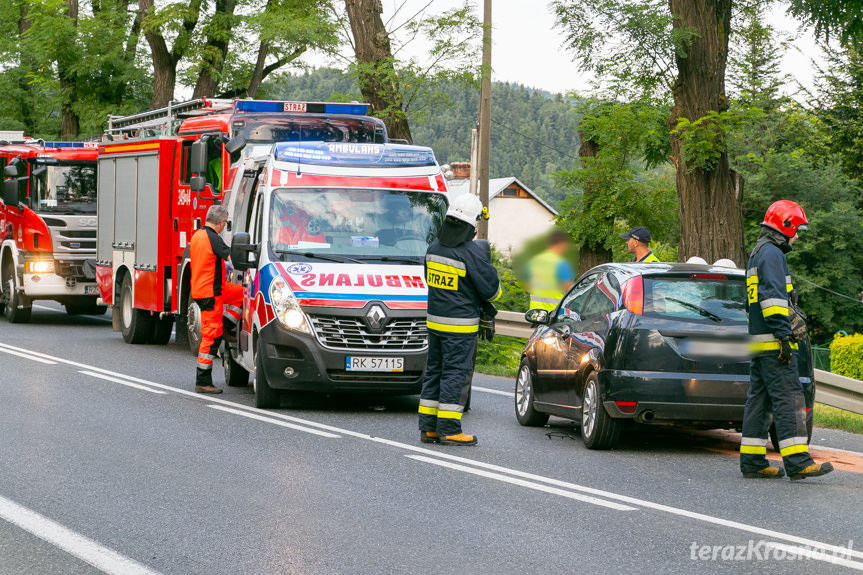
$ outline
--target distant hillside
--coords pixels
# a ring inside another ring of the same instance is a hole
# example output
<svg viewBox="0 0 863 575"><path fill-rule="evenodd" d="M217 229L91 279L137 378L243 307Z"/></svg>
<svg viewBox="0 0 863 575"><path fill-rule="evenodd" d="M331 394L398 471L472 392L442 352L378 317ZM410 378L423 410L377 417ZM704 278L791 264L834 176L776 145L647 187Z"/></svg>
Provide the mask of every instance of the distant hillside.
<svg viewBox="0 0 863 575"><path fill-rule="evenodd" d="M571 167L577 162L578 142L572 104L559 95L549 96L545 93L515 84L494 83L492 87L491 140L490 173L492 178L514 176L555 207L566 192L552 182L550 175L558 170ZM470 133L477 120L479 108L479 90L471 91L453 84L442 87L450 101L450 107L444 107L419 122L411 121L411 128L415 143L432 147L440 164L469 160ZM331 99L334 94L359 93L352 79L338 70L322 69L305 74L283 76L267 86L263 97L278 99L323 101Z"/></svg>

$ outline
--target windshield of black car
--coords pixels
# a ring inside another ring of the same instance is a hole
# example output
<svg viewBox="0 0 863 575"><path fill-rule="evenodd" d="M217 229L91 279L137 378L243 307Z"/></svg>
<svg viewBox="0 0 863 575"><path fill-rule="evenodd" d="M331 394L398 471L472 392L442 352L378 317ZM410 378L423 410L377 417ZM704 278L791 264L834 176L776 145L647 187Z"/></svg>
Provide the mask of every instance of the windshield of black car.
<svg viewBox="0 0 863 575"><path fill-rule="evenodd" d="M278 189L273 192L270 203L268 237L275 253L283 255L286 260L303 254L352 259L373 263L422 263L428 246L437 235L446 211L444 195L437 193L373 189L326 188L322 189Z"/></svg>
<svg viewBox="0 0 863 575"><path fill-rule="evenodd" d="M746 292L743 277L728 276L723 278L717 277L672 277L662 278L656 277L644 279L644 316L660 316L666 318L716 323L724 321L733 322L747 322L745 306Z"/></svg>
<svg viewBox="0 0 863 575"><path fill-rule="evenodd" d="M94 162L44 163L37 159L32 166L31 177L31 200L33 209L38 212L76 214L96 214L97 203L96 167Z"/></svg>

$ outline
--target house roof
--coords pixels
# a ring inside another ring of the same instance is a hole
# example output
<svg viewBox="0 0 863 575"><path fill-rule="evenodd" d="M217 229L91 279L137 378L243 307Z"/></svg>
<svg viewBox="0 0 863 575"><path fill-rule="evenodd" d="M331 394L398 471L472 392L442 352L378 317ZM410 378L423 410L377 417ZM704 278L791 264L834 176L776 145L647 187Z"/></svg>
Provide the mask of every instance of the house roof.
<svg viewBox="0 0 863 575"><path fill-rule="evenodd" d="M515 183L550 212L556 216L558 212L515 177L509 177L505 178L494 178L489 180L489 200L494 199L504 190L514 183ZM469 192L471 182L467 179L455 179L447 182L448 189L453 198Z"/></svg>

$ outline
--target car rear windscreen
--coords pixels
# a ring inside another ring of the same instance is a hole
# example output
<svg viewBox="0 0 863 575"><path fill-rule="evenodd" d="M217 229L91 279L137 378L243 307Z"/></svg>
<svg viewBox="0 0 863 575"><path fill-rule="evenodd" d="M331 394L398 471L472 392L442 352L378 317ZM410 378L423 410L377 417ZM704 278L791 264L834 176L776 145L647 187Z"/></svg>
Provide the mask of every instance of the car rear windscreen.
<svg viewBox="0 0 863 575"><path fill-rule="evenodd" d="M688 277L644 277L644 315L672 319L713 323L730 322L747 322L747 316L745 307L746 291L743 277L708 274L693 274Z"/></svg>

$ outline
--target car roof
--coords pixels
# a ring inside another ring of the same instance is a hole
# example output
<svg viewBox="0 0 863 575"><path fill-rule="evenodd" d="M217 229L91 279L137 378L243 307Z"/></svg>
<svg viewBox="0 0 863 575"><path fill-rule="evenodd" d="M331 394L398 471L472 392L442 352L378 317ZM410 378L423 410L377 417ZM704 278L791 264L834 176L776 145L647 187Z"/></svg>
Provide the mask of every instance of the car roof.
<svg viewBox="0 0 863 575"><path fill-rule="evenodd" d="M636 263L632 262L612 262L597 266L591 270L607 269L615 272L620 275L632 276L637 275L661 275L665 273L703 273L720 274L743 277L746 271L739 268L731 268L711 265L669 262Z"/></svg>

